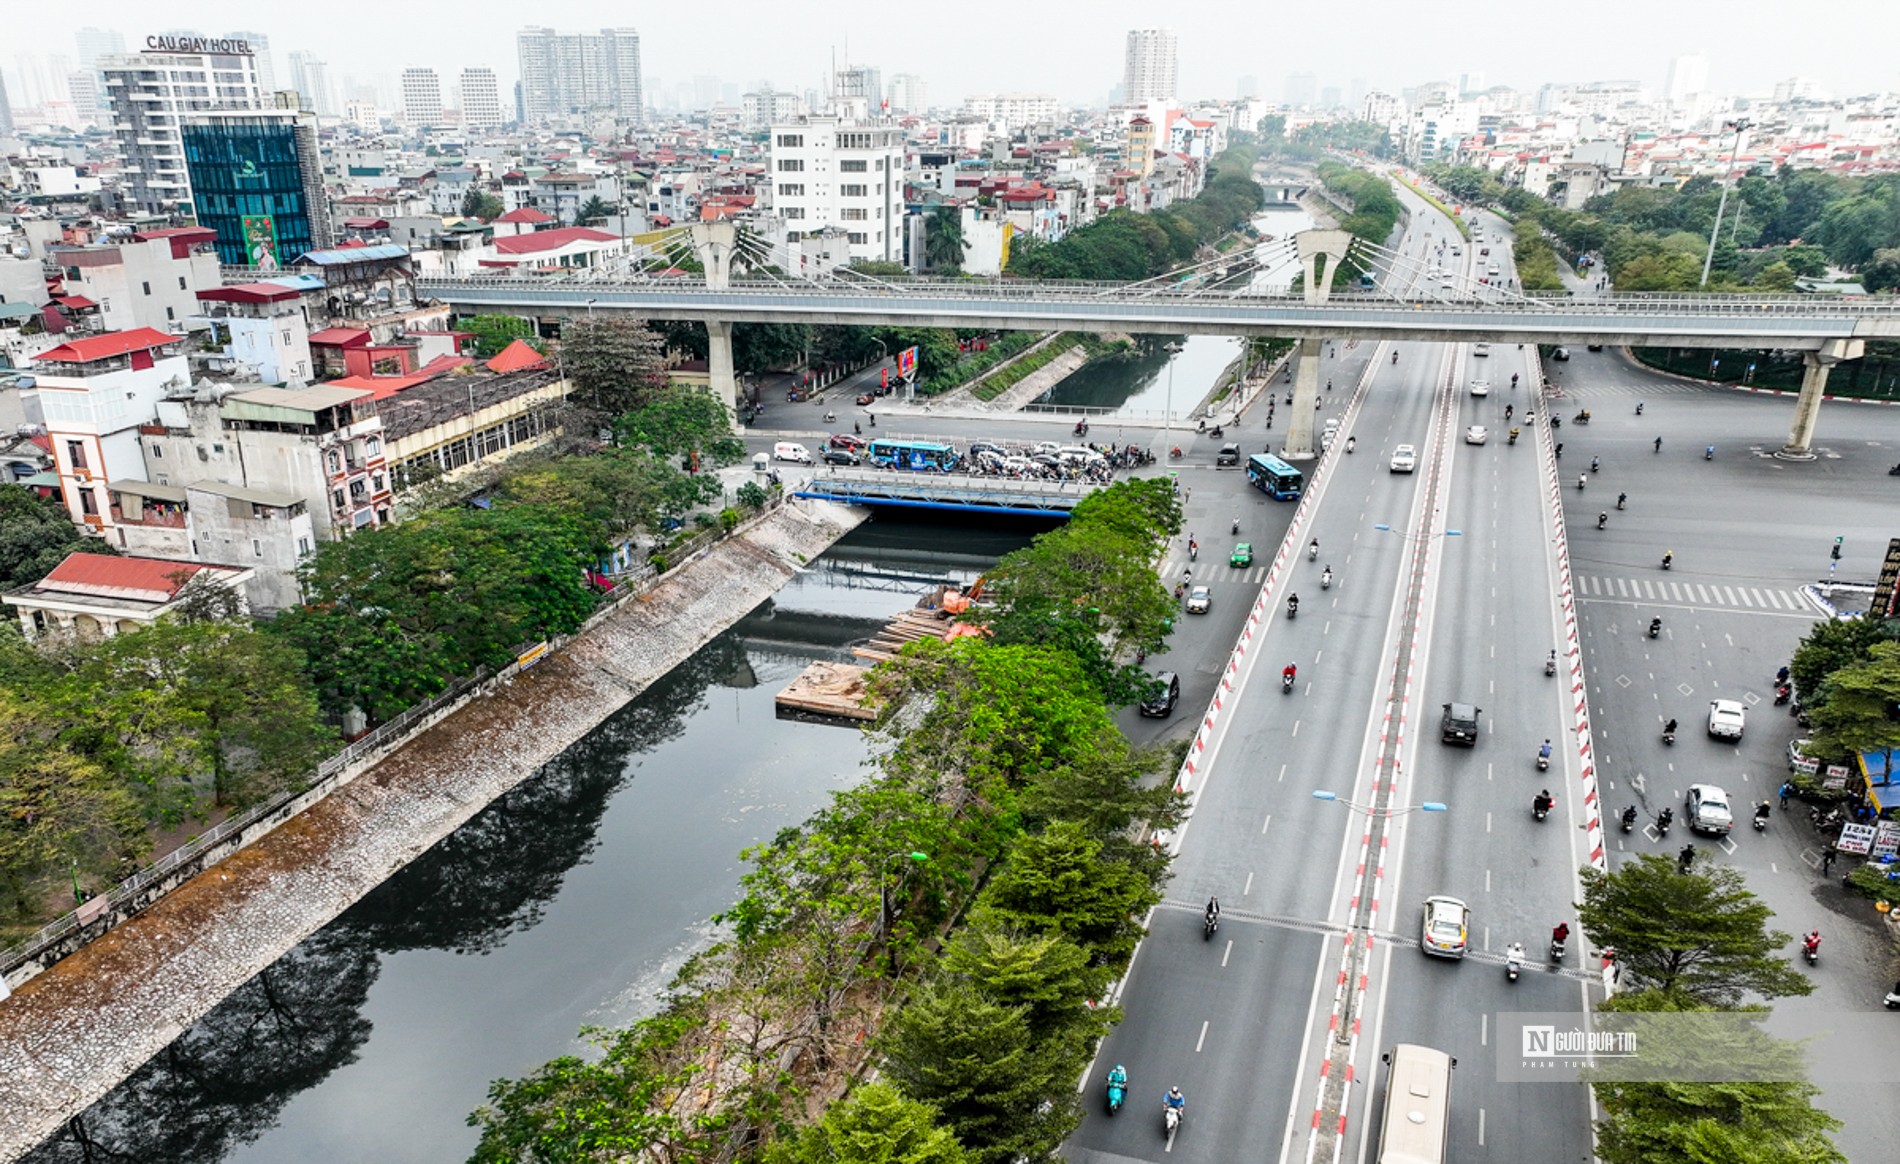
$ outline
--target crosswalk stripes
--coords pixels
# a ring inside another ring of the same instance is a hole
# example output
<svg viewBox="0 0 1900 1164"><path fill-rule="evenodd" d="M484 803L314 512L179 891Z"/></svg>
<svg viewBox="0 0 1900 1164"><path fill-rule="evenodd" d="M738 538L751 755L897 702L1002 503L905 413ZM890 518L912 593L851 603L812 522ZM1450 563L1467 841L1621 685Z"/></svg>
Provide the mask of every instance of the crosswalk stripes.
<svg viewBox="0 0 1900 1164"><path fill-rule="evenodd" d="M1237 581L1256 587L1264 581L1268 566L1257 556L1253 566L1235 569L1224 557L1217 559L1212 558L1192 561L1183 555L1165 560L1160 568L1160 577L1164 580L1184 580L1184 572L1192 570L1192 584L1209 585Z"/></svg>
<svg viewBox="0 0 1900 1164"><path fill-rule="evenodd" d="M1768 587L1696 583L1617 576L1583 575L1579 577L1581 595L1586 598L1617 599L1640 602L1656 602L1695 606L1806 613L1811 610L1799 591Z"/></svg>

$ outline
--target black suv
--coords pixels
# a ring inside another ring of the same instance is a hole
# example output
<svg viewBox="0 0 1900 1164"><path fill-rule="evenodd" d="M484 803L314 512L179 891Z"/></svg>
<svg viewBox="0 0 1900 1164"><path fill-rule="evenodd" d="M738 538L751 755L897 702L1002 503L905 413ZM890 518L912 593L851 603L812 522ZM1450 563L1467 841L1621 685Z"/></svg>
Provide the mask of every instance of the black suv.
<svg viewBox="0 0 1900 1164"><path fill-rule="evenodd" d="M1237 466L1240 459L1240 446L1234 442L1221 446L1216 457L1216 466Z"/></svg>
<svg viewBox="0 0 1900 1164"><path fill-rule="evenodd" d="M838 448L827 448L822 454L822 459L825 463L833 465L854 466L861 464L861 458L851 450Z"/></svg>
<svg viewBox="0 0 1900 1164"><path fill-rule="evenodd" d="M1177 705L1180 694L1180 684L1177 674L1171 671L1162 671L1155 674L1150 692L1139 705L1140 714L1147 717L1168 717Z"/></svg>
<svg viewBox="0 0 1900 1164"><path fill-rule="evenodd" d="M1454 702L1443 704L1444 711L1441 726L1441 740L1446 743L1474 746L1478 740L1480 708L1470 704Z"/></svg>

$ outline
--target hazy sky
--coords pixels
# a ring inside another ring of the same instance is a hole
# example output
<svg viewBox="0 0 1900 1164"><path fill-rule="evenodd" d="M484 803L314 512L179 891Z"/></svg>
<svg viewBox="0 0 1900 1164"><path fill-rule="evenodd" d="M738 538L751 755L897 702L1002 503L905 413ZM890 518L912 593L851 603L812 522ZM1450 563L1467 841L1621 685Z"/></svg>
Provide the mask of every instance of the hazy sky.
<svg viewBox="0 0 1900 1164"><path fill-rule="evenodd" d="M1699 51L1710 59L1712 90L1765 93L1781 77L1810 76L1835 95L1900 89L1900 5L1891 0L1813 0L1797 5L1756 0L1591 0L1561 3L1489 0L1437 5L1368 0L1342 7L1218 0L1190 4L1097 0L1066 4L924 6L842 0L733 0L648 6L602 0L568 0L538 5L467 0L433 10L402 4L386 8L245 0L86 0L58 13L77 24L119 29L133 49L150 33L191 28L209 35L247 28L267 33L282 84L288 51L304 48L328 60L333 80L391 78L408 64L436 67L452 92L453 72L463 64L488 64L500 73L506 96L517 72L513 32L531 21L569 32L630 23L641 33L645 74L664 88L707 74L741 86L763 79L793 91L819 87L832 56L926 79L932 104L952 104L967 93L1003 90L1050 92L1065 102L1101 103L1121 75L1125 31L1160 24L1178 34L1181 96L1228 98L1241 76L1255 76L1269 101L1282 98L1289 73L1313 72L1319 85L1349 90L1355 77L1385 90L1482 71L1489 82L1530 89L1549 81L1632 79L1660 89L1672 55ZM41 5L31 26L14 26L2 64L19 52L74 55L74 40Z"/></svg>

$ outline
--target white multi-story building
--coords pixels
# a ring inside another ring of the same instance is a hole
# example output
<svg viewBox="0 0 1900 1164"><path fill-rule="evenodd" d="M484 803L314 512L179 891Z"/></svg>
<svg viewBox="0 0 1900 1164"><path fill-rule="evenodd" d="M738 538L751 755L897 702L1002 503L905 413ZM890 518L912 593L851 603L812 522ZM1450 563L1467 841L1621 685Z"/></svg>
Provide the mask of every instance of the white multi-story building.
<svg viewBox="0 0 1900 1164"><path fill-rule="evenodd" d="M1405 117L1406 108L1404 103L1399 97L1380 91L1366 93L1359 108L1360 119L1383 127L1396 135Z"/></svg>
<svg viewBox="0 0 1900 1164"><path fill-rule="evenodd" d="M459 80L459 100L464 128L471 132L489 132L499 128L504 121L497 77L493 69L486 67L465 67L461 72Z"/></svg>
<svg viewBox="0 0 1900 1164"><path fill-rule="evenodd" d="M803 100L794 92L762 89L745 93L741 99L741 118L747 127L755 129L764 128L803 115L806 111Z"/></svg>
<svg viewBox="0 0 1900 1164"><path fill-rule="evenodd" d="M550 27L525 28L516 33L520 78L519 114L525 122L538 123L553 117L599 109L610 110L619 118L637 123L644 117L644 94L639 33L628 27L604 29L597 33L558 33Z"/></svg>
<svg viewBox="0 0 1900 1164"><path fill-rule="evenodd" d="M1176 96L1177 72L1177 52L1176 35L1171 29L1140 29L1127 32L1122 104L1143 106L1153 103L1170 104Z"/></svg>
<svg viewBox="0 0 1900 1164"><path fill-rule="evenodd" d="M848 66L837 70L834 77L833 96L835 102L844 103L861 100L868 115L874 117L882 115L883 94L880 70L874 66Z"/></svg>
<svg viewBox="0 0 1900 1164"><path fill-rule="evenodd" d="M147 37L145 50L134 54L102 57L98 65L105 84L102 103L110 107L112 127L125 163L129 200L138 211L155 214L191 209L192 196L180 133L182 116L205 111L261 109L265 102L257 58L247 41L168 35Z"/></svg>
<svg viewBox="0 0 1900 1164"><path fill-rule="evenodd" d="M1684 110L1693 106L1697 98L1708 90L1709 61L1702 54L1683 54L1674 58L1671 63L1667 79L1666 98L1673 109Z"/></svg>
<svg viewBox="0 0 1900 1164"><path fill-rule="evenodd" d="M918 75L906 73L894 75L888 87L887 96L890 111L894 114L924 114L928 109L926 81Z"/></svg>
<svg viewBox="0 0 1900 1164"><path fill-rule="evenodd" d="M403 70L401 77L402 119L406 126L415 127L438 125L443 121L443 102L440 78L433 68L410 67Z"/></svg>
<svg viewBox="0 0 1900 1164"><path fill-rule="evenodd" d="M1005 131L1031 125L1051 123L1059 117L1059 107L1056 99L1048 94L1014 93L972 95L964 98L963 115L983 121L994 131Z"/></svg>
<svg viewBox="0 0 1900 1164"><path fill-rule="evenodd" d="M886 121L861 121L814 116L772 126L771 169L773 209L783 221L788 245L829 228L844 232L853 260L901 261L905 145L902 131Z"/></svg>
<svg viewBox="0 0 1900 1164"><path fill-rule="evenodd" d="M86 301L81 311L97 310L96 325L101 331L118 332L142 328L183 335L186 319L198 313L198 292L220 285L219 259L215 249L216 232L208 227L181 227L138 232L129 241L92 246L55 248L51 253L52 262L62 268L64 299Z"/></svg>
<svg viewBox="0 0 1900 1164"><path fill-rule="evenodd" d="M35 357L37 387L64 499L74 522L93 532L104 533L112 526L110 480L145 476L138 429L155 417L157 404L169 390L189 384L189 366L179 347L183 338L144 327L72 339Z"/></svg>
<svg viewBox="0 0 1900 1164"><path fill-rule="evenodd" d="M288 56L291 87L301 95L305 108L325 117L336 116L337 110L326 62L309 53L294 50Z"/></svg>

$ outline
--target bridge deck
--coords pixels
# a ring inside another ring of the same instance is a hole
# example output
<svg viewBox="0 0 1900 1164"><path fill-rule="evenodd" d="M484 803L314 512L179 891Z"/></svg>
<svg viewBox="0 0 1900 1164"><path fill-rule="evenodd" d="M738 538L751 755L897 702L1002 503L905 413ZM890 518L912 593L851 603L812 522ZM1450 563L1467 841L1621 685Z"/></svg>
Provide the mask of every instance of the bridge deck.
<svg viewBox="0 0 1900 1164"><path fill-rule="evenodd" d="M910 473L889 470L841 469L816 477L795 491L795 496L862 505L982 513L1003 513L1027 516L1065 518L1078 502L1099 487L1093 485L1017 480L956 473L946 474Z"/></svg>

